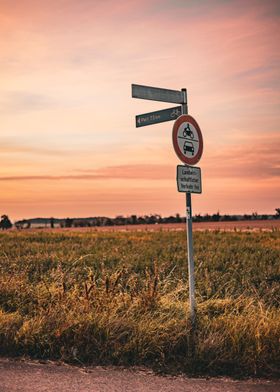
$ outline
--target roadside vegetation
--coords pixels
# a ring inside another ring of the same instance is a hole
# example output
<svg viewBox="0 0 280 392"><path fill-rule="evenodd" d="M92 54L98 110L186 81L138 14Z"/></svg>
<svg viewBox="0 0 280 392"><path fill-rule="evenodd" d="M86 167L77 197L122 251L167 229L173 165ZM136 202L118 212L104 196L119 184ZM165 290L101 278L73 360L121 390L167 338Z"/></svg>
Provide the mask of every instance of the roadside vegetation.
<svg viewBox="0 0 280 392"><path fill-rule="evenodd" d="M128 225L132 226L137 225L147 225L181 223L186 222L186 218L177 213L176 215L164 217L158 214L154 214L141 216L133 215L127 217L120 215L114 218L102 217L74 218L59 219L54 217L48 218L39 218L25 219L15 222L15 227L18 229L39 228L50 227L52 228L57 227L63 228L92 227L117 226ZM252 214L236 215L227 215L229 214L222 215L218 212L213 214L207 214L203 215L199 214L193 216L193 222L236 222L249 221L253 222L258 221L267 221L280 220L280 208L275 208L276 213L274 215L260 214L253 212Z"/></svg>
<svg viewBox="0 0 280 392"><path fill-rule="evenodd" d="M197 308L197 327L193 332L188 316L188 287L186 253L186 238L184 232L96 232L9 232L0 234L0 354L7 356L29 356L36 358L63 360L82 365L90 364L143 365L167 372L183 372L194 375L280 376L280 232L276 230L271 232L194 232Z"/></svg>

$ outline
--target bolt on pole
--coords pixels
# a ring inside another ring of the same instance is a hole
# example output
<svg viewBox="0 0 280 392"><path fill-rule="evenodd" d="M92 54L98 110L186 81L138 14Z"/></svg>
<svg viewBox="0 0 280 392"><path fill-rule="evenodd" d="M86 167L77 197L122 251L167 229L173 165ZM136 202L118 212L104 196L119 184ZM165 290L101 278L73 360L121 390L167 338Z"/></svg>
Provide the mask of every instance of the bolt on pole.
<svg viewBox="0 0 280 392"><path fill-rule="evenodd" d="M193 327L195 325L196 313L195 289L194 268L193 247L192 224L192 213L191 196L191 192L186 192L186 220L187 242L188 265L189 281L189 292L190 314L190 318ZM187 97L187 93L186 89L182 89L184 97L184 102L182 105L182 114L188 114Z"/></svg>

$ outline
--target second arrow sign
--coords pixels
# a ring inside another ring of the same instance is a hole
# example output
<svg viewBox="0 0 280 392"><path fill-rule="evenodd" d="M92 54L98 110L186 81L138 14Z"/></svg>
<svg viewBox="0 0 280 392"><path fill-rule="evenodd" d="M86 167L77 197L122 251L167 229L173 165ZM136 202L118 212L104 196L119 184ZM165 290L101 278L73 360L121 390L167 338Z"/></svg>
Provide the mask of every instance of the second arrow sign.
<svg viewBox="0 0 280 392"><path fill-rule="evenodd" d="M159 123L168 121L175 120L182 114L182 111L181 106L171 108L167 109L148 113L139 115L136 116L136 127L140 127Z"/></svg>

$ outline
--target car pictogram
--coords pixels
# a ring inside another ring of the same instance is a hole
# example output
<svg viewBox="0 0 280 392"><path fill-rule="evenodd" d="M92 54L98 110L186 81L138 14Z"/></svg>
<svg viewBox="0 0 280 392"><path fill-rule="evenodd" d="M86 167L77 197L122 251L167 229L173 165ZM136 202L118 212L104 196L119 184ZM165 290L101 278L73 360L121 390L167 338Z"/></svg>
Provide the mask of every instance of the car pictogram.
<svg viewBox="0 0 280 392"><path fill-rule="evenodd" d="M191 152L192 156L194 155L194 146L192 142L186 141L185 142L183 147L184 153L185 155L187 151Z"/></svg>

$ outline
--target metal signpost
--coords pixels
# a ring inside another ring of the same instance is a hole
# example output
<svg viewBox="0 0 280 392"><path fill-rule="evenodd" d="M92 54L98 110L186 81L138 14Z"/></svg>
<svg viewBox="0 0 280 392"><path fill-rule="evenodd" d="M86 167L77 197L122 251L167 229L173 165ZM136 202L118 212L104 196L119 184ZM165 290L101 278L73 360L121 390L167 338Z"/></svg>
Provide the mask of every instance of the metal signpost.
<svg viewBox="0 0 280 392"><path fill-rule="evenodd" d="M192 226L192 216L191 193L201 193L201 173L200 168L194 168L188 165L193 165L197 163L201 157L203 150L203 142L201 130L194 118L186 114L182 114L174 123L172 136L174 149L179 159L187 165L177 167L177 178L178 190L181 191L186 192L186 222L187 236L188 258L189 284L190 313L193 326L195 325L196 304L195 297L195 287L194 270L193 249ZM187 112L187 107L182 111Z"/></svg>
<svg viewBox="0 0 280 392"><path fill-rule="evenodd" d="M174 124L172 136L174 149L178 157L186 166L177 165L177 181L178 191L186 193L186 220L187 238L188 260L189 284L190 315L193 328L195 324L196 303L195 298L194 263L193 256L192 219L191 193L201 193L201 168L189 166L196 164L201 157L203 150L203 141L201 131L197 123L194 118L188 115L187 100L187 92L185 88L180 91L132 84L132 97L136 98L174 103L181 104L181 106L136 116L136 127L139 127L177 119Z"/></svg>

